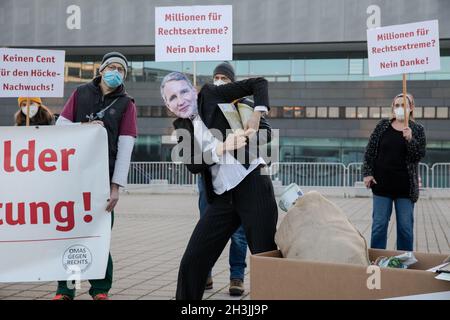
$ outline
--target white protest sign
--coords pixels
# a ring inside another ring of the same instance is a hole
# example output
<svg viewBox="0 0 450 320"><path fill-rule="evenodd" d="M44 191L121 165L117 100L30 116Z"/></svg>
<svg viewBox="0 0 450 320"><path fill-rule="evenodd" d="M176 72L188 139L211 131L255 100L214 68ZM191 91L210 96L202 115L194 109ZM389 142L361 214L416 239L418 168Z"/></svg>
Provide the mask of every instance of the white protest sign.
<svg viewBox="0 0 450 320"><path fill-rule="evenodd" d="M434 20L379 28L367 29L367 35L369 74L371 76L380 76L422 72L440 70L439 34L438 21Z"/></svg>
<svg viewBox="0 0 450 320"><path fill-rule="evenodd" d="M0 97L63 97L64 93L64 75L65 51L59 50L38 50L28 49L0 48Z"/></svg>
<svg viewBox="0 0 450 320"><path fill-rule="evenodd" d="M209 61L232 60L232 5L220 5L218 6L193 6L155 7L155 61L159 62L164 61Z"/></svg>
<svg viewBox="0 0 450 320"><path fill-rule="evenodd" d="M105 211L109 194L109 180L107 134L103 127L96 125L75 125L69 126L15 127L0 127L0 282L7 282L100 279L104 278L109 254L111 223L111 215Z"/></svg>

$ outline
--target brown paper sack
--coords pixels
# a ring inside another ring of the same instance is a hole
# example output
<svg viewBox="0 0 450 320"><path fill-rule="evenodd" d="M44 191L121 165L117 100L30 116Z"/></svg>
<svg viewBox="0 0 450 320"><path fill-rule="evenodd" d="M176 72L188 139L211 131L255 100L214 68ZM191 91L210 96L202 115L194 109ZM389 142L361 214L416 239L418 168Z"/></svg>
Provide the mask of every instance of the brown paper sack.
<svg viewBox="0 0 450 320"><path fill-rule="evenodd" d="M282 253L283 257L289 258L323 262L353 264L368 266L369 262L367 244L364 238L348 219L346 215L334 204L321 195L319 192L312 191L299 198L294 205L288 212L278 229L275 236L275 240Z"/></svg>

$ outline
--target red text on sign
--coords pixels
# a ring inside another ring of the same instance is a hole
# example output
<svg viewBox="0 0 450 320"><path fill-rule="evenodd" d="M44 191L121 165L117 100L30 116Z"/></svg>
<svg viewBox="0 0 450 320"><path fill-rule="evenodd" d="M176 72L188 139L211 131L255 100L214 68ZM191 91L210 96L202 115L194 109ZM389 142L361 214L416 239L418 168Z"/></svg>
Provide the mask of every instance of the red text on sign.
<svg viewBox="0 0 450 320"><path fill-rule="evenodd" d="M35 171L37 166L41 171L48 172L52 172L57 170L64 171L69 171L69 157L75 155L76 151L75 149L62 149L58 151L51 149L45 149L36 154L36 141L32 140L28 141L28 147L17 152L18 153L13 154L12 147L12 141L10 140L4 142L4 147L3 149L4 153L3 157L4 161L3 168L5 172L10 173L17 171L20 172L30 172Z"/></svg>

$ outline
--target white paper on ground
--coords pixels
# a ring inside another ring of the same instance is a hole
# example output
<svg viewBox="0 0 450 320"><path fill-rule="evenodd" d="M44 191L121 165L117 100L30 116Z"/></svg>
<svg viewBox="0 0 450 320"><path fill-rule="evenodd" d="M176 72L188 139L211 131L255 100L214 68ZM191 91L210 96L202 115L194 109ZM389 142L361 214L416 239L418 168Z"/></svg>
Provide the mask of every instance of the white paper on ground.
<svg viewBox="0 0 450 320"><path fill-rule="evenodd" d="M435 279L447 281L450 281L450 273L440 273L439 275L435 277Z"/></svg>
<svg viewBox="0 0 450 320"><path fill-rule="evenodd" d="M425 271L433 272L437 272L437 270L449 264L450 264L449 262L445 263L444 263L435 267L431 268Z"/></svg>

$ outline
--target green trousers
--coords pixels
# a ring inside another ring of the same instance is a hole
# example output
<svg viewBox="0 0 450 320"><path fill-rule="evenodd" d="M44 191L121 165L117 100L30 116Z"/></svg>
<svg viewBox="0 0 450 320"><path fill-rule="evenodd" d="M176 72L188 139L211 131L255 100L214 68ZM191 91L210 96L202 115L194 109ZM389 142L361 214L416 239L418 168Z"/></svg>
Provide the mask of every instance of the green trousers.
<svg viewBox="0 0 450 320"><path fill-rule="evenodd" d="M104 279L94 280L89 280L91 287L88 293L93 297L100 293L108 293L111 288L113 279L113 263L112 258L110 252L109 255L105 277ZM67 281L58 281L58 286L56 294L61 294L66 295L72 298L76 297L75 296L75 289L70 289L67 285ZM114 210L111 213L111 230L114 223Z"/></svg>

